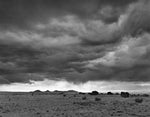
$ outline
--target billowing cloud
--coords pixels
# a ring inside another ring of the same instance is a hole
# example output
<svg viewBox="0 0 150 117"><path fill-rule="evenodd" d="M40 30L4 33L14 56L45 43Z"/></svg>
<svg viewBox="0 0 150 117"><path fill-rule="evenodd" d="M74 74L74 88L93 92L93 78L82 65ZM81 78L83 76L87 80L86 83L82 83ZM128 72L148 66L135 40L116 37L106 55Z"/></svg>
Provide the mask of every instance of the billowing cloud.
<svg viewBox="0 0 150 117"><path fill-rule="evenodd" d="M96 77L100 77L100 79L109 79L113 80L130 81L148 81L150 80L149 75L149 53L150 55L149 48L149 42L150 38L149 31L149 16L145 14L149 14L149 7L150 3L147 1L139 1L138 3L130 5L128 11L127 9L127 13L121 16L122 20L120 24L121 24L121 42L110 51L107 51L104 56L93 60L88 61L86 66L85 67L90 69L97 70L100 74L100 69L106 67L107 71L111 70L111 72L107 73L104 72Z"/></svg>
<svg viewBox="0 0 150 117"><path fill-rule="evenodd" d="M88 61L86 67L90 69L95 69L98 71L102 70L102 68L106 67L106 72L107 71L111 70L111 72L107 73L104 72L105 70L100 74L96 77L102 77L114 80L115 79L119 80L132 81L149 80L149 58L150 50L149 52L149 47L150 35L146 33L142 35L137 38L130 37L126 37L123 39L121 44L116 47L115 48L114 50L106 53L103 57Z"/></svg>
<svg viewBox="0 0 150 117"><path fill-rule="evenodd" d="M93 14L99 14L100 10L100 9L104 9L104 6L109 6L117 9L112 11L119 11L117 12L121 11L116 8L124 8L125 7L132 2L137 1L135 0L131 0L133 1L127 0L125 0L121 1L117 0L114 2L113 2L110 0L104 1L106 0L84 0L80 1L70 0L62 0L64 1L56 0L20 0L15 0L9 1L1 0L0 3L0 8L1 6L0 12L1 16L0 20L0 24L5 28L8 26L12 26L13 27L12 30L15 26L17 28L21 28L25 29L26 28L30 29L34 23L43 22L48 22L46 21L53 17L60 17L65 15L72 14L76 15L83 19L95 18L96 16ZM109 13L109 9L107 10L103 10L102 16L98 18L103 19L105 20L103 21L113 19L114 16L110 17L109 17L103 14ZM118 17L119 13L116 14L116 17Z"/></svg>
<svg viewBox="0 0 150 117"><path fill-rule="evenodd" d="M64 79L71 82L82 82L102 80L105 81L140 81L149 81L150 65L149 59L150 49L150 41L149 24L150 2L146 0L141 1L133 0L122 0L124 1L117 0L112 2L112 0L81 0L83 1L67 0L62 1L56 0L31 0L5 1L1 0L0 3L1 6L0 11L1 15L0 22L0 84L8 84L17 82L30 83L30 81L40 81L47 79L59 80Z"/></svg>
<svg viewBox="0 0 150 117"><path fill-rule="evenodd" d="M139 1L138 3L132 4L130 5L126 15L126 18L123 25L123 30L124 32L133 36L134 36L143 32L149 32L150 28L149 20L150 18L149 12L150 14L150 7L149 9L150 3L148 0L143 0L145 1Z"/></svg>

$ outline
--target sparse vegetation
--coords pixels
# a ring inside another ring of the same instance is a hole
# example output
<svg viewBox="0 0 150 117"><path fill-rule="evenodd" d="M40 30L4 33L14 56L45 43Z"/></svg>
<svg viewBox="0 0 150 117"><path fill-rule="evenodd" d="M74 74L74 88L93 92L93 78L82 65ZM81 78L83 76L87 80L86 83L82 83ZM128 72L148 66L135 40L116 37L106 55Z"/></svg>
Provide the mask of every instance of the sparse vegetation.
<svg viewBox="0 0 150 117"><path fill-rule="evenodd" d="M87 94L94 95L98 95L100 93L96 91L93 91L90 93Z"/></svg>
<svg viewBox="0 0 150 117"><path fill-rule="evenodd" d="M149 97L149 95L148 94L144 94L141 96L145 97Z"/></svg>
<svg viewBox="0 0 150 117"><path fill-rule="evenodd" d="M66 94L64 94L63 97L66 97Z"/></svg>
<svg viewBox="0 0 150 117"><path fill-rule="evenodd" d="M87 99L85 95L83 98L82 96L82 100L86 100Z"/></svg>
<svg viewBox="0 0 150 117"><path fill-rule="evenodd" d="M1 93L0 96L1 103L0 104L0 115L4 116L5 117L6 114L9 117L13 116L16 117L16 115L19 117L37 117L35 116L42 117L46 116L55 117L84 117L88 116L89 117L108 117L112 116L116 117L121 116L119 117L124 117L141 116L145 117L150 114L149 113L150 103L150 98L144 97L143 98L143 94L139 94L141 95L137 97L129 97L128 99L124 99L119 95L120 96L113 94L115 95L107 95L107 93L103 94L95 95L96 96L86 94L81 96L78 92L75 94L71 92L63 91L58 91L58 93L52 92L51 92L47 95L45 95L45 91L41 93L43 94L38 94L34 95L34 97L29 94L31 93L14 93L17 95L13 95L13 93L9 94L5 94ZM76 96L76 98L73 97ZM61 95L59 94L62 93ZM11 100L8 99L10 98Z"/></svg>
<svg viewBox="0 0 150 117"><path fill-rule="evenodd" d="M96 101L101 101L101 98L96 97L95 100Z"/></svg>
<svg viewBox="0 0 150 117"><path fill-rule="evenodd" d="M140 95L138 94L130 94L131 97L140 97Z"/></svg>
<svg viewBox="0 0 150 117"><path fill-rule="evenodd" d="M128 98L130 95L128 92L121 92L121 97Z"/></svg>
<svg viewBox="0 0 150 117"><path fill-rule="evenodd" d="M143 102L143 98L136 98L135 101L137 103L142 103Z"/></svg>
<svg viewBox="0 0 150 117"><path fill-rule="evenodd" d="M115 93L115 95L121 95L119 93Z"/></svg>
<svg viewBox="0 0 150 117"><path fill-rule="evenodd" d="M107 92L107 95L113 95L113 93L111 92Z"/></svg>
<svg viewBox="0 0 150 117"><path fill-rule="evenodd" d="M87 93L79 92L79 94L84 95Z"/></svg>

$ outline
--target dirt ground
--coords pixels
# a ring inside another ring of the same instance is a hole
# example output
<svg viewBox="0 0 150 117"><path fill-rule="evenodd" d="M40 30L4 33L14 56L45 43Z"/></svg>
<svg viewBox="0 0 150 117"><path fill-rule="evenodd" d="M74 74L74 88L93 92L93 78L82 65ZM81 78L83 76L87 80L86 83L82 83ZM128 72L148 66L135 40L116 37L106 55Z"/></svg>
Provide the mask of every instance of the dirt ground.
<svg viewBox="0 0 150 117"><path fill-rule="evenodd" d="M101 95L103 94L92 96L94 95L84 94L79 94L59 93L36 94L28 93L0 93L0 117L113 117L150 117L150 97L137 97L143 99L143 103L139 103L135 102L135 97L124 98L119 95ZM95 98L99 98L96 101Z"/></svg>

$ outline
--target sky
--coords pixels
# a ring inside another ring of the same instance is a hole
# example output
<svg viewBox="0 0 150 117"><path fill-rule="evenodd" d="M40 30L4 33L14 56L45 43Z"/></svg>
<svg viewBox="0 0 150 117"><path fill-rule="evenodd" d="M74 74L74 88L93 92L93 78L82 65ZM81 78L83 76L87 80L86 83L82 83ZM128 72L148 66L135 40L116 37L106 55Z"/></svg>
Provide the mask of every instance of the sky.
<svg viewBox="0 0 150 117"><path fill-rule="evenodd" d="M81 91L88 91L97 90L102 92L111 90L112 91L119 91L123 90L137 92L150 92L150 15L150 0L68 0L0 0L0 91L28 91L37 89L44 90L69 90L71 89Z"/></svg>

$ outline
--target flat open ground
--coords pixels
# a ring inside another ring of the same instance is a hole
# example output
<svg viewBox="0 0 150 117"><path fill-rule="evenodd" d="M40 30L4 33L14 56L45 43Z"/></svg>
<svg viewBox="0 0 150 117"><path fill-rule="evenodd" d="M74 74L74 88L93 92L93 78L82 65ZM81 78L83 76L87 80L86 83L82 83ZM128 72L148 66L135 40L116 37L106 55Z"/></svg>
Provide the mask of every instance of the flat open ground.
<svg viewBox="0 0 150 117"><path fill-rule="evenodd" d="M150 97L137 97L139 98L143 98L143 102L139 103L135 102L135 98L138 98L136 97L124 98L119 95L102 95L102 94L94 96L87 94L83 95L83 94L56 93L40 94L36 94L32 95L31 93L0 93L0 117L113 117L111 116L118 117L150 117ZM102 99L98 101L95 101L95 97ZM86 99L84 98L82 97L86 97Z"/></svg>

